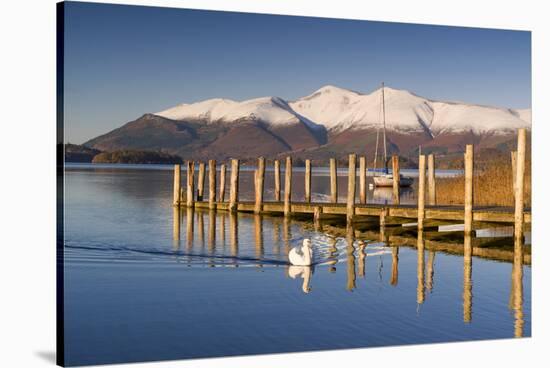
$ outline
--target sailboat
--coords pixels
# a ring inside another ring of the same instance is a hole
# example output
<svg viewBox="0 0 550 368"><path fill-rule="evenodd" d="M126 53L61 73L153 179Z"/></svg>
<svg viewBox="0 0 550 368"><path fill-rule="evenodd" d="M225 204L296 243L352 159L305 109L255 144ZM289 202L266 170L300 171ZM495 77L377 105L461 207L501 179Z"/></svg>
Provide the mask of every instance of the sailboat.
<svg viewBox="0 0 550 368"><path fill-rule="evenodd" d="M384 89L384 83L382 83L381 90L381 101L383 133L384 161L384 168L381 170L377 169L377 158L378 154L379 138L380 128L377 129L376 144L375 154L374 161L374 175L373 180L376 187L393 187L393 173L391 174L389 173L387 165L387 148L386 129L385 112ZM400 174L399 181L400 187L408 187L412 185L413 181L412 177L407 177Z"/></svg>

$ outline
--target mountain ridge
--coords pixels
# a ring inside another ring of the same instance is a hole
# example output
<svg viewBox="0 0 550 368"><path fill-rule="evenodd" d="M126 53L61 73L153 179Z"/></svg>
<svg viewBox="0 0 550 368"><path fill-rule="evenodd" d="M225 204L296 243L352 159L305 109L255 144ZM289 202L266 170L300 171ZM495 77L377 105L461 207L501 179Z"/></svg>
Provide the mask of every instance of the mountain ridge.
<svg viewBox="0 0 550 368"><path fill-rule="evenodd" d="M378 88L370 93L363 93L327 84L306 96L293 100L270 96L238 101L222 98L215 98L188 104L180 104L155 113L147 113L135 120L86 142L86 146L104 151L125 150L153 150L175 154L185 158L202 159L251 158L263 155L274 156L290 154L312 158L344 155L354 150L358 154L373 155L375 138L382 125L381 113L382 89ZM423 146L441 154L452 154L461 150L465 144L474 143L485 149L498 149L513 136L518 128L531 128L531 109L514 109L428 99L406 90L384 86L385 111L389 152L413 158L418 154L418 147Z"/></svg>

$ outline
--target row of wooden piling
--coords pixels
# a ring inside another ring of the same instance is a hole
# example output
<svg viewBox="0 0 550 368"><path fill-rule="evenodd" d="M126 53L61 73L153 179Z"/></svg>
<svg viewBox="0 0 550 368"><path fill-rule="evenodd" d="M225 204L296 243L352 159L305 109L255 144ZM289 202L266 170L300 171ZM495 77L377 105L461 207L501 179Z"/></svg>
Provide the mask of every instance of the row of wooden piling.
<svg viewBox="0 0 550 368"><path fill-rule="evenodd" d="M519 129L517 152L512 153L512 160L514 183L515 208L514 217L516 237L523 237L524 211L524 187L526 130ZM436 206L435 156L431 155L419 155L418 196L417 208L418 212L418 230L424 229L426 203L426 183L428 188L428 206ZM467 145L464 156L464 176L465 180L464 203L464 230L466 234L471 234L473 230L474 180L474 145ZM346 205L346 219L348 223L354 222L356 198L357 154L350 154L348 160L348 185ZM219 196L216 195L216 160L208 160L209 180L209 208L215 209L218 202L224 202L226 167L223 163L220 168L220 179ZM261 213L263 209L265 173L266 167L265 158L260 157L254 175L255 198L254 203L254 213ZM239 192L239 160L231 159L230 191L228 208L231 213L237 211ZM283 211L285 216L292 215L292 157L287 157L285 161L284 193L283 200L284 204ZM193 207L195 199L194 177L195 173L195 162L187 161L187 187L186 206ZM334 204L338 203L337 162L333 157L330 161L330 203ZM366 204L366 157L359 157L359 203ZM183 192L181 188L181 165L175 165L174 178L174 206L183 205ZM392 155L393 189L394 205L399 205L399 158ZM311 204L311 161L306 159L304 184L305 202ZM196 198L197 201L203 201L204 195L205 163L199 163ZM279 160L274 160L275 202L281 202L281 177ZM322 212L322 204L314 210L314 218L319 219ZM382 210L380 214L380 222L383 227L387 211Z"/></svg>

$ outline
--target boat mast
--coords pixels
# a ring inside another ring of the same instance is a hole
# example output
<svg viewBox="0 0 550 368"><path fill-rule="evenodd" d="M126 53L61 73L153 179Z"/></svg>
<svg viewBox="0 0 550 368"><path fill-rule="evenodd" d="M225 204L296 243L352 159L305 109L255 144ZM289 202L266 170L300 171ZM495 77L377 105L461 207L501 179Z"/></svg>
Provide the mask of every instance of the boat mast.
<svg viewBox="0 0 550 368"><path fill-rule="evenodd" d="M383 130L384 150L384 167L386 170L386 174L387 172L387 157L386 136L386 130L385 109L384 88L384 82L382 82L381 92L382 94L382 110L383 126Z"/></svg>

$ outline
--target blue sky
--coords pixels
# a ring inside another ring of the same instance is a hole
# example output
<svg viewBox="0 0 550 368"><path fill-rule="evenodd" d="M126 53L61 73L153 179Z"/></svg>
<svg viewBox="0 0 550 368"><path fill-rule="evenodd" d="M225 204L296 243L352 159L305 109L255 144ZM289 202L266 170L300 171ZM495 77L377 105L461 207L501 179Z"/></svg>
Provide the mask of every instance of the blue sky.
<svg viewBox="0 0 550 368"><path fill-rule="evenodd" d="M377 88L382 81L391 87L409 90L421 96L441 100L451 100L515 108L531 107L531 36L529 32L301 17L297 17L69 2L66 6L65 31L65 133L67 142L80 143L111 130L148 112L155 112L183 102L187 103L215 97L221 97L241 100L264 96L278 96L290 100L309 94L324 85L331 84L367 93Z"/></svg>

